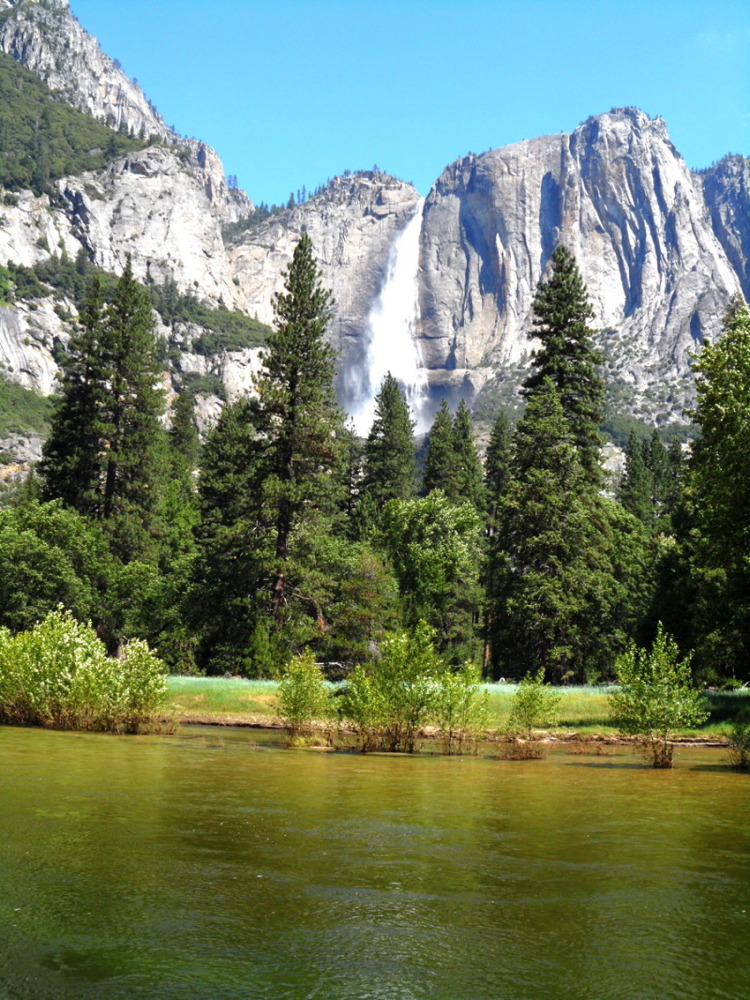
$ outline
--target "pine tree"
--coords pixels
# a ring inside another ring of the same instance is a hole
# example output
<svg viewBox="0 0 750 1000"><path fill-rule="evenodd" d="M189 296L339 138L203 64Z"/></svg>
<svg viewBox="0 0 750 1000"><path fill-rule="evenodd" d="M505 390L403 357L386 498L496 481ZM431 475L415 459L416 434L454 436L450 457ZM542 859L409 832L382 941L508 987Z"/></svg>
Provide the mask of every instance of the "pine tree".
<svg viewBox="0 0 750 1000"><path fill-rule="evenodd" d="M286 273L285 290L275 297L276 330L269 338L258 388L270 435L267 475L263 487L274 509L275 559L272 588L272 615L278 629L283 626L288 599L287 590L291 539L294 532L323 512L332 514L342 491L342 480L338 470L343 420L334 392L334 352L324 337L332 312L332 295L322 288L310 238L304 233L295 249L292 261Z"/></svg>
<svg viewBox="0 0 750 1000"><path fill-rule="evenodd" d="M606 543L609 526L596 489L591 485L580 461L571 430L554 385L548 378L538 392L533 394L515 433L512 474L501 503L499 536L502 549L496 553L496 574L493 581L494 591L488 595L492 605L492 658L495 668L519 676L543 666L549 677L558 680L583 680L587 673L600 668L610 650L608 646L608 601L613 579Z"/></svg>
<svg viewBox="0 0 750 1000"><path fill-rule="evenodd" d="M426 497L433 489L440 489L447 495L454 493L453 480L454 473L453 436L453 419L445 399L443 399L437 412L428 436L421 494Z"/></svg>
<svg viewBox="0 0 750 1000"><path fill-rule="evenodd" d="M542 341L542 346L533 359L534 370L524 382L524 394L529 400L543 389L545 379L549 378L556 388L582 464L589 478L596 483L601 481L600 453L601 439L599 428L602 422L603 382L596 369L602 362L602 355L593 347L592 332L587 323L593 314L584 284L572 253L561 243L552 254L552 271L549 280L540 282L533 301L534 323L533 335Z"/></svg>
<svg viewBox="0 0 750 1000"><path fill-rule="evenodd" d="M505 413L501 412L496 419L492 429L485 458L485 492L487 499L488 533L491 536L495 534L499 505L506 490L511 475L512 435L510 424Z"/></svg>
<svg viewBox="0 0 750 1000"><path fill-rule="evenodd" d="M625 451L625 467L618 494L618 498L623 507L649 528L653 526L655 516L653 500L654 486L654 477L647 461L649 449L645 442L636 435L635 431L631 431Z"/></svg>
<svg viewBox="0 0 750 1000"><path fill-rule="evenodd" d="M103 351L104 306L99 278L95 277L89 286L79 319L80 328L71 338L67 353L61 365L62 376L59 393L53 414L50 434L44 445L39 471L43 479L42 498L46 500L60 499L80 513L97 516L100 512L100 487L102 467L102 447L103 421L108 395L108 368Z"/></svg>
<svg viewBox="0 0 750 1000"><path fill-rule="evenodd" d="M408 499L415 494L416 465L413 435L414 424L397 380L388 372L375 399L375 417L365 445L364 456L365 460L362 491L378 512L389 499Z"/></svg>
<svg viewBox="0 0 750 1000"><path fill-rule="evenodd" d="M706 343L693 365L697 375L697 405L693 415L701 430L701 436L693 445L687 471L687 521L681 533L690 563L690 574L695 597L692 617L697 666L710 671L711 680L732 675L746 680L750 658L750 475L747 459L750 447L750 313L744 302L734 301L726 317L724 336L714 344Z"/></svg>
<svg viewBox="0 0 750 1000"><path fill-rule="evenodd" d="M452 436L453 441L454 471L452 479L452 493L447 495L454 502L470 502L478 511L483 512L486 504L482 464L475 444L472 420L466 402L462 399L457 410L453 423Z"/></svg>
<svg viewBox="0 0 750 1000"><path fill-rule="evenodd" d="M164 433L159 421L164 406L151 307L146 290L135 281L129 257L110 304L104 309L96 282L91 285L82 316L82 330L72 343L70 355L63 365L62 391L41 469L45 478L44 498L59 497L81 512L103 519L115 553L124 561L153 555L156 511L165 459Z"/></svg>
<svg viewBox="0 0 750 1000"><path fill-rule="evenodd" d="M208 435L203 449L199 488L200 521L196 530L198 552L188 599L189 617L200 638L199 664L215 672L242 673L253 633L268 608L268 583L272 570L272 525L270 516L264 516L261 484L266 466L266 439L255 430L260 421L258 401L241 399L225 406L218 422Z"/></svg>

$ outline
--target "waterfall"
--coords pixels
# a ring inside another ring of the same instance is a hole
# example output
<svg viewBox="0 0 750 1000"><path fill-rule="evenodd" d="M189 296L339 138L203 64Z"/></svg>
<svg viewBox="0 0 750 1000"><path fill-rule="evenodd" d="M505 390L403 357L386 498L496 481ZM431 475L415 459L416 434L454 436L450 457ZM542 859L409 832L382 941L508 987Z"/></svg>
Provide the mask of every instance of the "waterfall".
<svg viewBox="0 0 750 1000"><path fill-rule="evenodd" d="M357 433L362 436L369 434L375 411L375 399L385 375L390 372L400 384L417 425L417 432L424 430L422 410L426 398L427 380L416 335L419 315L419 245L424 199L420 199L413 216L394 241L389 254L386 278L367 318L365 334L367 345L360 390L353 406L352 416Z"/></svg>

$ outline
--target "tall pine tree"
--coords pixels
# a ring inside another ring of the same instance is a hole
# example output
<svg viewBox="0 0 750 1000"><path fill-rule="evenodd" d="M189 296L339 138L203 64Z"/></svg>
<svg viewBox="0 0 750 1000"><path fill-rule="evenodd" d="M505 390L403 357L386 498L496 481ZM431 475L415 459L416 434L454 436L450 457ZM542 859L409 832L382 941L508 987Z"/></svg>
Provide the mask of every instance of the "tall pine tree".
<svg viewBox="0 0 750 1000"><path fill-rule="evenodd" d="M474 432L471 418L466 402L462 399L454 417L452 433L454 462L454 468L449 499L455 502L469 502L480 512L484 511L486 503L482 466L474 439Z"/></svg>
<svg viewBox="0 0 750 1000"><path fill-rule="evenodd" d="M435 416L427 441L421 494L426 497L432 490L440 489L447 495L453 492L452 483L454 468L453 441L453 420L447 402L443 399Z"/></svg>
<svg viewBox="0 0 750 1000"><path fill-rule="evenodd" d="M313 522L320 513L331 515L342 495L343 478L339 469L343 420L334 392L335 354L324 335L332 314L333 299L330 292L323 289L310 237L303 233L286 273L284 290L275 297L276 331L269 337L258 388L269 437L267 468L262 488L273 511L275 543L275 568L273 574L271 601L272 616L277 628L283 628L288 602L287 583L290 571L290 545L295 531Z"/></svg>
<svg viewBox="0 0 750 1000"><path fill-rule="evenodd" d="M362 488L363 494L371 503L378 512L389 499L410 499L415 494L416 464L413 434L414 424L398 382L389 372L384 379L375 401L375 417L364 448L364 474Z"/></svg>
<svg viewBox="0 0 750 1000"><path fill-rule="evenodd" d="M81 334L74 339L68 359L64 362L61 396L42 463L45 498L60 497L80 511L103 519L115 554L124 561L154 557L159 490L165 462L164 433L159 420L164 408L153 318L148 293L134 278L129 257L110 304L104 310L96 283L91 288L83 312Z"/></svg>
<svg viewBox="0 0 750 1000"><path fill-rule="evenodd" d="M602 411L604 392L603 382L596 369L603 359L593 345L593 332L587 324L593 314L585 286L572 253L561 243L552 254L552 270L548 280L540 282L533 303L534 322L532 335L541 340L542 346L533 359L534 370L524 383L524 395L529 399L543 390L545 380L549 377L556 389L582 465L591 481L599 483L602 477L600 459Z"/></svg>

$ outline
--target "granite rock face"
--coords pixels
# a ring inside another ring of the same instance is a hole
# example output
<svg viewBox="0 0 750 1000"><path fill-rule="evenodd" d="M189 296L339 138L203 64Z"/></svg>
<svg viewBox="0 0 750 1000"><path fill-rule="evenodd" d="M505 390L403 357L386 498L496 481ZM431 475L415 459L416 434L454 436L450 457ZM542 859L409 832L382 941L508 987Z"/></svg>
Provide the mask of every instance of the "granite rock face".
<svg viewBox="0 0 750 1000"><path fill-rule="evenodd" d="M695 175L701 188L710 213L713 229L741 283L745 299L750 301L750 159L735 155L729 155L710 168Z"/></svg>
<svg viewBox="0 0 750 1000"><path fill-rule="evenodd" d="M653 420L656 416L646 394L658 386L658 407L672 394L672 411L686 390L689 356L705 337L717 335L727 301L739 288L738 278L713 230L706 205L689 170L669 140L664 122L631 108L592 117L572 133L544 137L457 161L443 172L427 198L422 235L422 306L423 354L434 378L460 387L476 368L505 369L526 363L533 343L528 340L533 293L558 242L563 241L575 255L591 296L601 345L608 359L608 378L632 387L632 408Z"/></svg>
<svg viewBox="0 0 750 1000"><path fill-rule="evenodd" d="M465 397L485 412L519 401L516 392L535 344L528 337L534 292L560 240L574 252L588 288L615 409L658 424L681 420L691 396L690 355L704 339L717 336L728 301L741 291L750 296L750 160L731 155L702 173L692 174L670 141L664 122L629 107L593 117L574 130L459 159L445 169L423 203L414 187L377 171L336 178L311 200L251 226L252 201L226 184L222 164L212 148L171 131L140 89L80 26L64 0L0 0L0 48L38 75L73 105L115 127L159 138L159 143L113 161L105 170L56 181L54 197L15 191L0 204L0 259L30 266L62 250L73 259L82 247L102 267L119 273L129 253L137 276L158 283L174 280L179 290L272 323L274 299L302 231L309 234L320 263L323 284L332 290L337 306L329 334L339 354L339 388L343 404L351 404L370 358L368 320L393 269L393 248L421 206L418 269L411 282L419 311L413 327L433 399ZM54 384L56 348L66 342L72 305L45 301L0 309L0 370L29 388L48 393ZM163 334L181 354L172 371L176 387L187 373L223 383L228 399L252 387L259 362L257 350L206 357L192 355L177 331L163 329ZM220 395L206 394L200 418L207 424L220 407Z"/></svg>
<svg viewBox="0 0 750 1000"><path fill-rule="evenodd" d="M116 129L122 128L145 139L152 137L183 149L183 166L199 175L210 209L222 223L234 222L250 214L254 206L243 192L229 189L225 181L223 166L215 151L203 143L180 137L167 126L158 112L148 100L141 87L124 73L117 62L103 52L97 40L83 29L71 12L67 0L0 0L0 48L34 73L52 89L58 91L66 102Z"/></svg>
<svg viewBox="0 0 750 1000"><path fill-rule="evenodd" d="M421 198L413 186L382 173L359 173L350 177L337 177L321 193L307 202L270 218L246 234L230 251L232 275L238 286L236 300L240 308L268 324L274 323L273 296L283 288L284 274L301 234L306 231L311 239L320 267L322 284L332 291L336 303L335 314L330 330L331 339L339 354L340 388L343 401L348 401L347 374L362 363L367 315L384 281L391 247L396 236L414 215Z"/></svg>

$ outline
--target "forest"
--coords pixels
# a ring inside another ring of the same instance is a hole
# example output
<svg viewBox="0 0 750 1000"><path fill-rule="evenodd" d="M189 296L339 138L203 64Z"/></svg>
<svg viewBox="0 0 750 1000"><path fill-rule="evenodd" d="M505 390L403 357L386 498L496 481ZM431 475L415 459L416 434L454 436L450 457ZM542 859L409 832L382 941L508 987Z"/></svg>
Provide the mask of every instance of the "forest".
<svg viewBox="0 0 750 1000"><path fill-rule="evenodd" d="M358 664L376 664L395 634L419 636L426 627L442 660L458 672L468 664L488 679L540 676L556 684L595 683L613 678L615 661L632 646L649 646L661 628L691 660L695 680L704 686L735 687L748 679L750 492L750 316L744 302L732 302L718 343L705 343L695 359L697 441L665 447L658 433L628 440L623 473L614 481L602 468L603 384L587 292L571 252L558 245L546 280L537 289L529 333L539 344L522 391L526 408L514 426L503 413L497 417L484 456L480 456L468 406L440 404L418 464L412 417L397 381L388 375L379 390L374 421L366 440L357 439L335 397L336 356L324 337L335 305L321 284L311 240L303 234L275 304L276 329L268 335L255 393L228 404L203 444L198 438L188 391L167 402L162 377L163 348L155 335L152 298L127 267L118 281L104 284L94 272L80 295L79 322L65 354L42 460L23 482L3 494L0 512L0 626L18 635L62 605L77 622L91 622L107 653L115 657L131 640L145 640L174 673L276 678L290 658L309 653L333 680L343 678Z"/></svg>

